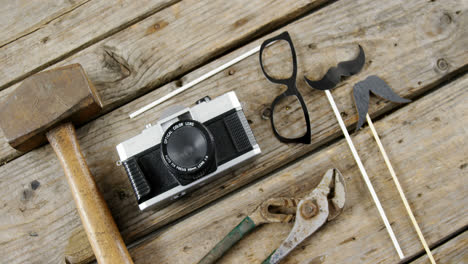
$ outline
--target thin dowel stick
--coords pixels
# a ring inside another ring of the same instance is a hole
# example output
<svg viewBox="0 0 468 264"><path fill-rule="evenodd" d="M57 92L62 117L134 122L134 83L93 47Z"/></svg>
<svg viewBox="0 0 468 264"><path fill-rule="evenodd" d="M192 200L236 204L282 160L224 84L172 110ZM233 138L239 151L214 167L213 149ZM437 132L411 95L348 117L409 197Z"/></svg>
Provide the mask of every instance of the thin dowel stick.
<svg viewBox="0 0 468 264"><path fill-rule="evenodd" d="M413 214L409 204L403 191L395 172L392 166L385 150L376 131L372 121L369 115L367 113L366 118L368 123L377 144L387 166L389 170L403 203L416 231L423 246L432 264L436 264L433 256L422 233L418 224Z"/></svg>
<svg viewBox="0 0 468 264"><path fill-rule="evenodd" d="M175 90L164 96L149 104L130 114L130 118L133 118L145 112L163 102L182 92L203 81L224 70L229 67L250 56L256 53L260 50L260 46L256 47L218 67L206 73L192 81Z"/></svg>
<svg viewBox="0 0 468 264"><path fill-rule="evenodd" d="M341 129L345 137L354 158L372 197L374 202L383 221L389 235L398 254L401 259L405 258L404 257L403 253L387 218L376 193L370 180L365 169L357 152L347 130L332 96L329 90L325 90L327 97L335 115Z"/></svg>

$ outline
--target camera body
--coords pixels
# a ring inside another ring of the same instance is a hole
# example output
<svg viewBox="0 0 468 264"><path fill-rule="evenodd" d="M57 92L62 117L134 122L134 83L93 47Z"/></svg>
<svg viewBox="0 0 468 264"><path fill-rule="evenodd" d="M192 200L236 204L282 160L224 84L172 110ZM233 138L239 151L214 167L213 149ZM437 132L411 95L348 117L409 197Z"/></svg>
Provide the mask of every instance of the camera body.
<svg viewBox="0 0 468 264"><path fill-rule="evenodd" d="M120 160L126 171L136 196L140 210L161 206L184 195L189 192L200 187L259 155L261 152L243 112L241 105L235 93L231 91L212 100L206 97L197 101L196 105L191 108L176 106L167 109L160 120L154 125L148 125L140 134L117 145L117 150Z"/></svg>

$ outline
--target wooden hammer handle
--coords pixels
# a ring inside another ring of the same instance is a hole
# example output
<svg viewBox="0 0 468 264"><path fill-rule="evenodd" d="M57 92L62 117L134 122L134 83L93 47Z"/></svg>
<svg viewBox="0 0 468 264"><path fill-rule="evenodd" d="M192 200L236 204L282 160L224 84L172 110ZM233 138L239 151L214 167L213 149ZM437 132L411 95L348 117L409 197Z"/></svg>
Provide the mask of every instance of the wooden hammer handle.
<svg viewBox="0 0 468 264"><path fill-rule="evenodd" d="M102 196L99 191L92 175L81 152L76 136L75 129L71 123L65 123L51 130L47 133L47 137L50 143L59 159L64 170L83 225L97 260L101 264L128 264L133 263L117 227L107 206Z"/></svg>

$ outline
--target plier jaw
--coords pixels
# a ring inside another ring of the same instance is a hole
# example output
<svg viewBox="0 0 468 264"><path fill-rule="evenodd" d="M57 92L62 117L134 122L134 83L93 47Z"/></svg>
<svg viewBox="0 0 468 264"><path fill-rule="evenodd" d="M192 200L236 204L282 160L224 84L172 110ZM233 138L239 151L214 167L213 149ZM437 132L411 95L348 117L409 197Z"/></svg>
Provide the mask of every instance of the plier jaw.
<svg viewBox="0 0 468 264"><path fill-rule="evenodd" d="M329 169L326 173L317 187L308 195L299 201L297 205L296 218L295 223L292 230L286 239L282 243L278 249L266 260L262 263L278 263L298 245L304 240L310 236L326 222L333 219L340 214L344 207L345 199L345 189L344 179L341 173L336 169Z"/></svg>
<svg viewBox="0 0 468 264"><path fill-rule="evenodd" d="M344 179L341 173L338 169L334 168L333 171L334 175L334 179L330 186L331 190L328 196L329 208L329 212L328 221L335 219L339 215L340 215L344 208L346 197L346 187Z"/></svg>

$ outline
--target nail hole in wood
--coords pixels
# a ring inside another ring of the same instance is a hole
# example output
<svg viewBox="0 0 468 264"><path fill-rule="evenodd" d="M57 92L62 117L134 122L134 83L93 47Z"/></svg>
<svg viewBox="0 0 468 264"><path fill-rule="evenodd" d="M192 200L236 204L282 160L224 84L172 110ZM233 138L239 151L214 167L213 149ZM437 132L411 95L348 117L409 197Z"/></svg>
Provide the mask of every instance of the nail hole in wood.
<svg viewBox="0 0 468 264"><path fill-rule="evenodd" d="M264 120L270 119L272 112L270 107L265 107L267 108L262 109L261 114L262 119L266 119Z"/></svg>

